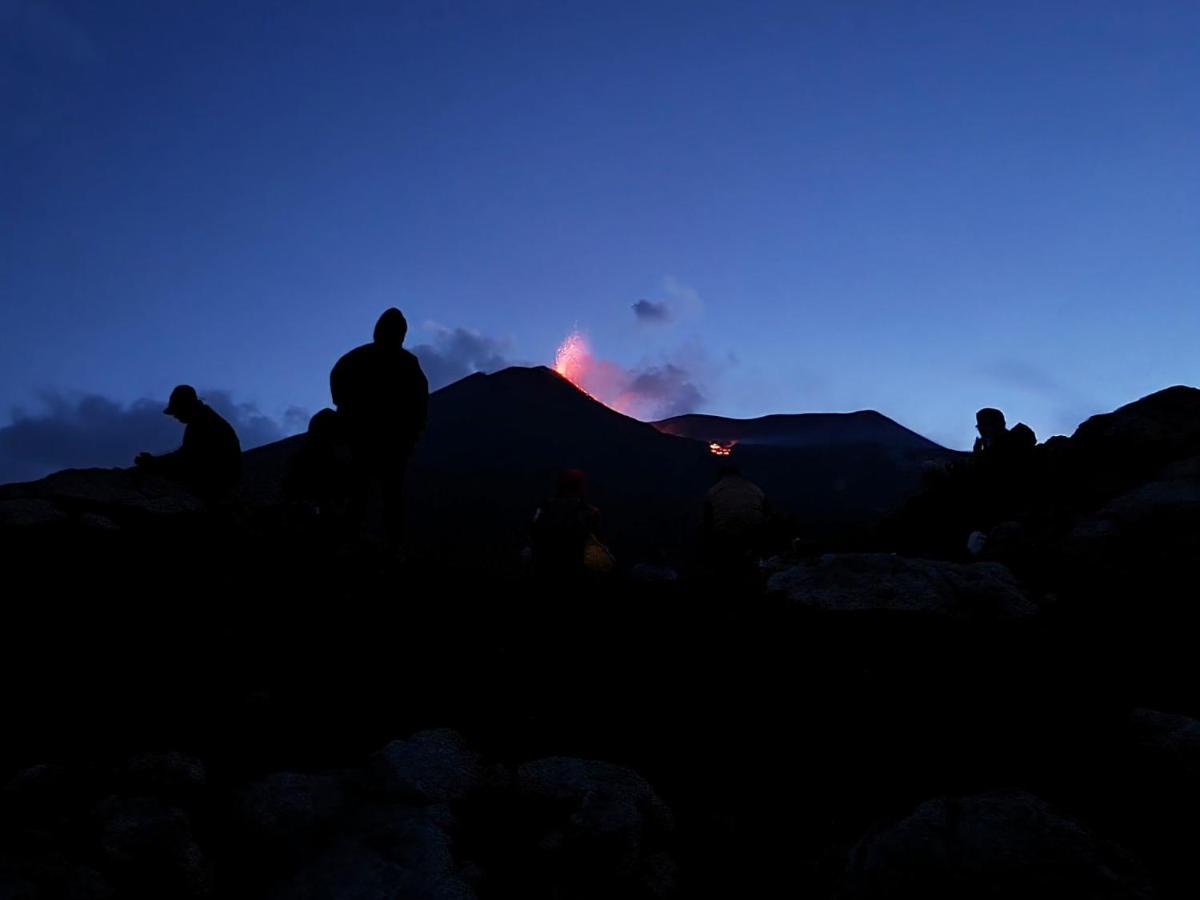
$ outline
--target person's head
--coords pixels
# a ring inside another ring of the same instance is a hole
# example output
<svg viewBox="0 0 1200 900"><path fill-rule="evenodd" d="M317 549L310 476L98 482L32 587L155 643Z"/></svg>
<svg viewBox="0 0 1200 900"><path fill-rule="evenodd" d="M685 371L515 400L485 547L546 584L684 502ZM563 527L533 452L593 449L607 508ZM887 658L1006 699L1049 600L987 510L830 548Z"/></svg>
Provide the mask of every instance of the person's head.
<svg viewBox="0 0 1200 900"><path fill-rule="evenodd" d="M192 386L184 384L176 386L171 393L167 407L163 410L164 414L173 416L179 421L185 424L192 419L201 404L196 391Z"/></svg>
<svg viewBox="0 0 1200 900"><path fill-rule="evenodd" d="M338 414L332 409L326 408L319 411L310 418L307 433L311 438L319 440L332 440L337 436L339 423Z"/></svg>
<svg viewBox="0 0 1200 900"><path fill-rule="evenodd" d="M587 492L587 480L586 473L580 469L565 469L559 472L557 483L557 496L562 497L585 499Z"/></svg>
<svg viewBox="0 0 1200 900"><path fill-rule="evenodd" d="M1003 412L994 408L982 408L976 414L977 429L985 445L989 444L1006 431L1006 422Z"/></svg>
<svg viewBox="0 0 1200 900"><path fill-rule="evenodd" d="M394 307L386 310L379 318L375 326L373 338L376 344L398 347L402 346L407 334L407 322L401 311Z"/></svg>

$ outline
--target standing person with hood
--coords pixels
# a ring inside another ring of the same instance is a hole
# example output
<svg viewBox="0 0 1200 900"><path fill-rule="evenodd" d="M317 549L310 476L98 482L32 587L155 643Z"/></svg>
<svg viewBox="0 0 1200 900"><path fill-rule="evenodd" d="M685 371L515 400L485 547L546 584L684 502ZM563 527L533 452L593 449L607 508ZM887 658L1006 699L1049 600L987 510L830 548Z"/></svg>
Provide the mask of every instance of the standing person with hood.
<svg viewBox="0 0 1200 900"><path fill-rule="evenodd" d="M330 372L330 391L352 455L352 494L348 513L352 526L364 527L374 497L381 502L383 531L392 551L397 549L403 537L403 500L405 471L413 449L425 426L428 406L428 383L416 357L402 346L407 334L407 321L399 309L389 307L376 322L373 341L353 349L341 357Z"/></svg>

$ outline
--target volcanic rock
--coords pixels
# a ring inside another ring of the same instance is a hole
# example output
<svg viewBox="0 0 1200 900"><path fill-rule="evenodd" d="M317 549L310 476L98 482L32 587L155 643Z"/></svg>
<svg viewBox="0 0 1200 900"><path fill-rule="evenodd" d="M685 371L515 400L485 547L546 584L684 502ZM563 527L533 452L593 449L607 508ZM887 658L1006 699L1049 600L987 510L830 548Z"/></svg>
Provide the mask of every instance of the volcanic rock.
<svg viewBox="0 0 1200 900"><path fill-rule="evenodd" d="M851 852L840 896L848 900L913 897L1049 898L1068 897L1114 900L1148 900L1154 894L1138 863L1123 850L1096 837L1078 822L1056 812L1038 797L1019 791L1001 791L959 798L943 797L923 802L910 816L867 835Z"/></svg>
<svg viewBox="0 0 1200 900"><path fill-rule="evenodd" d="M812 563L798 565L772 575L768 581L768 589L783 595L796 606L808 609L841 612L882 611L943 616L958 620L1000 621L1026 618L1036 614L1040 608L1022 590L1008 569L1001 564L985 562L969 564L907 558L891 554L827 554Z"/></svg>

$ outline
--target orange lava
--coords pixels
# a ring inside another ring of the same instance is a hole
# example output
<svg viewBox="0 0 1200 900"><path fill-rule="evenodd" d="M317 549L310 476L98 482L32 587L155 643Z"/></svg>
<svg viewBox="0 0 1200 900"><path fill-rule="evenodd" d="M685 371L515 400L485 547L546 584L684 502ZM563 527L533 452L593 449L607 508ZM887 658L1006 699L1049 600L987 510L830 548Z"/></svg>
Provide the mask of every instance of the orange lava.
<svg viewBox="0 0 1200 900"><path fill-rule="evenodd" d="M624 415L633 416L637 398L625 389L626 373L619 366L595 357L584 334L576 328L565 338L557 349L553 368L556 373L565 378L589 397Z"/></svg>
<svg viewBox="0 0 1200 900"><path fill-rule="evenodd" d="M582 390L581 380L592 356L584 335L576 329L565 338L556 351L554 370Z"/></svg>
<svg viewBox="0 0 1200 900"><path fill-rule="evenodd" d="M730 457L734 443L723 444L716 442L709 442L709 449L712 454L721 457Z"/></svg>

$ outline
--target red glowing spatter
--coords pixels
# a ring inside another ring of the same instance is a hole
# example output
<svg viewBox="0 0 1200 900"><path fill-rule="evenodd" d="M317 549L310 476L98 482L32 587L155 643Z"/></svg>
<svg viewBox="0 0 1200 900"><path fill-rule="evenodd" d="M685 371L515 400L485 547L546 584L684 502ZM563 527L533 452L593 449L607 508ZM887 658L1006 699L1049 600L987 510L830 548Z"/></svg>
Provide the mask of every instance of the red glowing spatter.
<svg viewBox="0 0 1200 900"><path fill-rule="evenodd" d="M556 351L554 370L582 390L581 382L591 356L590 349L583 334L577 330L571 333L565 338Z"/></svg>
<svg viewBox="0 0 1200 900"><path fill-rule="evenodd" d="M556 352L554 370L590 398L626 415L633 415L635 398L617 387L622 380L623 371L612 363L596 359L583 333L576 329L563 340Z"/></svg>
<svg viewBox="0 0 1200 900"><path fill-rule="evenodd" d="M734 443L732 442L725 444L714 442L709 442L709 449L712 454L721 457L730 457Z"/></svg>

